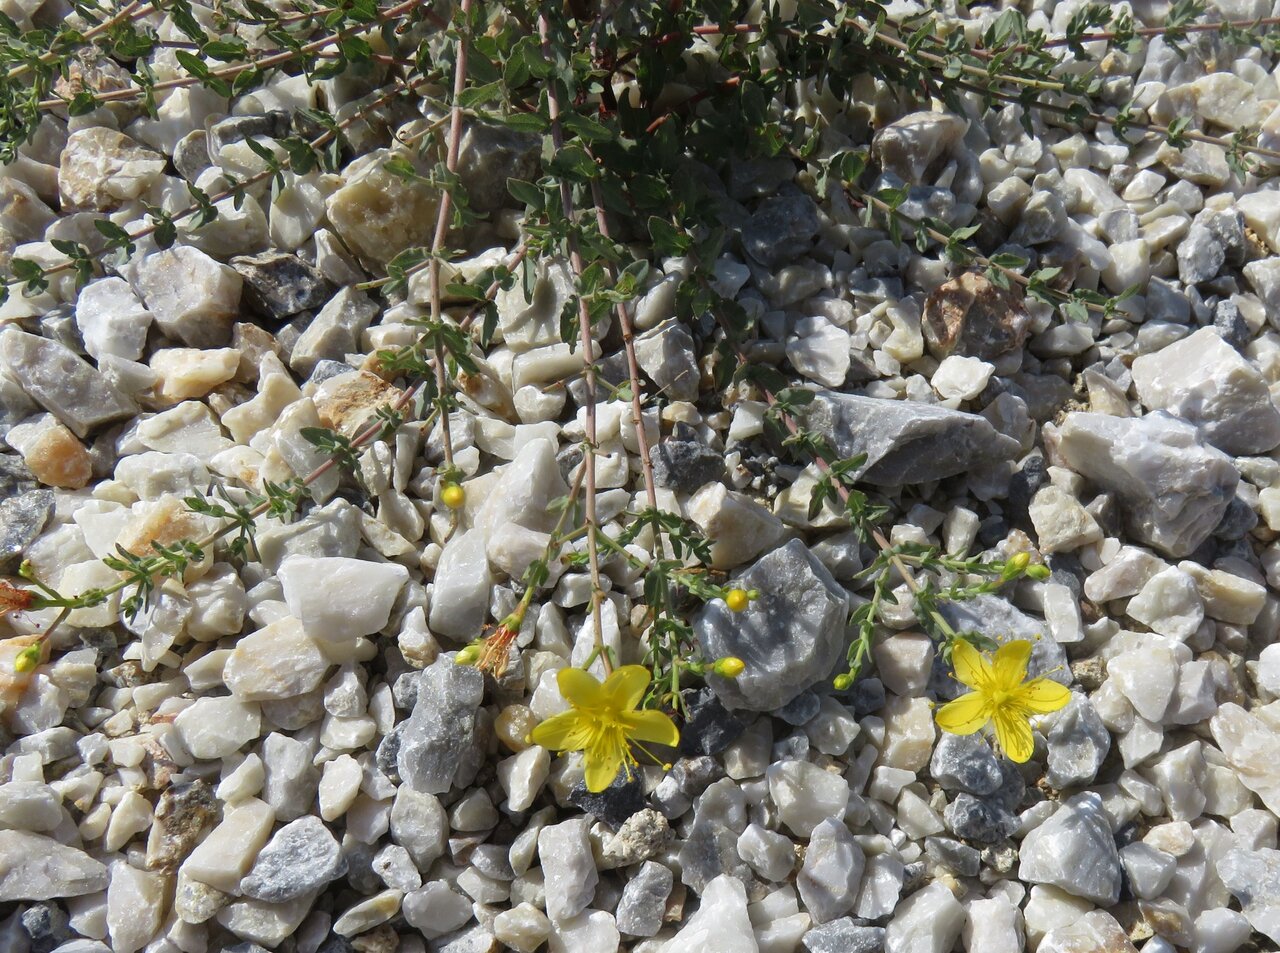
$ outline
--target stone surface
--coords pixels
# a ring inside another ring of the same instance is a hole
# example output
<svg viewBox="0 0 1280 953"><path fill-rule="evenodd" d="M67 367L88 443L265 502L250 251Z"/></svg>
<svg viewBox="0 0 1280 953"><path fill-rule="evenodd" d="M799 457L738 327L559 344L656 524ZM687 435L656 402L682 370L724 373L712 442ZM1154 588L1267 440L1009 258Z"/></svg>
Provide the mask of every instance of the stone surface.
<svg viewBox="0 0 1280 953"><path fill-rule="evenodd" d="M329 299L330 290L323 276L314 268L295 255L276 251L271 251L249 256L236 256L228 262L243 281L244 300L254 312L268 319L279 321L304 311L321 307Z"/></svg>
<svg viewBox="0 0 1280 953"><path fill-rule="evenodd" d="M1032 322L1016 292L998 288L980 272L967 272L937 287L926 300L922 323L925 338L931 353L940 358L956 355L969 356L989 361L1021 348Z"/></svg>
<svg viewBox="0 0 1280 953"><path fill-rule="evenodd" d="M1203 443L1195 427L1159 412L1129 419L1089 413L1070 413L1052 436L1053 453L1066 465L1099 486L1118 495L1126 526L1135 539L1171 556L1185 556L1194 550L1217 527L1233 496L1240 476L1228 457Z"/></svg>
<svg viewBox="0 0 1280 953"><path fill-rule="evenodd" d="M137 409L133 402L108 381L98 370L59 343L14 329L7 329L0 337L0 358L9 372L27 395L55 416L79 437L84 437L99 427L132 415Z"/></svg>
<svg viewBox="0 0 1280 953"><path fill-rule="evenodd" d="M581 914L590 904L595 894L598 877L587 834L588 830L586 818L574 818L558 824L543 827L538 836L538 850L546 887L547 913L554 923L560 924Z"/></svg>
<svg viewBox="0 0 1280 953"><path fill-rule="evenodd" d="M723 875L711 881L702 893L700 906L663 948L668 953L678 953L683 950L714 949L723 953L759 953L748 914L746 894L742 884L730 876Z"/></svg>
<svg viewBox="0 0 1280 953"><path fill-rule="evenodd" d="M808 250L819 228L818 212L813 202L807 195L792 192L775 196L762 201L742 231L742 244L748 254L767 267L774 267L793 260Z"/></svg>
<svg viewBox="0 0 1280 953"><path fill-rule="evenodd" d="M885 932L885 953L947 953L959 937L965 922L964 909L947 888L936 881L913 894L900 904Z"/></svg>
<svg viewBox="0 0 1280 953"><path fill-rule="evenodd" d="M164 156L143 147L130 137L111 129L96 126L77 130L68 137L58 170L58 187L64 210L77 209L101 211L115 208L146 193L163 172L166 164Z"/></svg>
<svg viewBox="0 0 1280 953"><path fill-rule="evenodd" d="M288 901L312 892L345 873L348 866L333 835L317 817L307 815L280 828L258 855L251 869L240 885L241 892L246 896L272 903Z"/></svg>
<svg viewBox="0 0 1280 953"><path fill-rule="evenodd" d="M857 901L866 862L862 851L841 819L829 818L813 828L803 864L795 882L802 902L815 923L825 923L852 912Z"/></svg>
<svg viewBox="0 0 1280 953"><path fill-rule="evenodd" d="M808 407L804 422L811 429L825 436L842 459L866 453L866 461L856 472L857 478L876 485L898 486L945 478L984 465L1016 457L1017 442L999 433L981 416L910 401L896 401L822 391Z"/></svg>
<svg viewBox="0 0 1280 953"><path fill-rule="evenodd" d="M1076 795L1065 801L1052 816L1023 839L1020 851L1019 879L1056 886L1071 894L1105 906L1116 903L1119 897L1121 882L1121 864L1108 820L1098 794L1090 792Z"/></svg>
<svg viewBox="0 0 1280 953"><path fill-rule="evenodd" d="M232 324L240 315L240 303L243 281L234 269L218 262L197 248L179 245L146 257L137 267L134 287L155 319L155 323L167 337L192 347L218 347L229 343Z"/></svg>
<svg viewBox="0 0 1280 953"><path fill-rule="evenodd" d="M442 656L420 674L416 704L401 733L396 761L401 779L416 791L428 794L441 794L450 790L474 742L476 713L483 696L484 678L476 669L455 664L451 657Z"/></svg>
<svg viewBox="0 0 1280 953"><path fill-rule="evenodd" d="M53 513L55 498L51 490L37 490L0 499L0 572L10 573L17 569L26 550L39 536Z"/></svg>
<svg viewBox="0 0 1280 953"><path fill-rule="evenodd" d="M661 928L667 901L673 885L673 875L669 868L652 861L646 861L627 883L618 904L616 915L617 928L621 933L633 936L647 937L656 935Z"/></svg>
<svg viewBox="0 0 1280 953"><path fill-rule="evenodd" d="M321 360L343 361L347 354L359 351L360 338L380 309L364 292L351 288L344 288L331 298L311 321L295 343L289 358L290 367L300 375L310 375Z"/></svg>
<svg viewBox="0 0 1280 953"><path fill-rule="evenodd" d="M394 159L408 160L424 178L430 173L425 162L412 158L412 153L395 153L387 149L375 149L344 169L342 186L326 199L327 216L335 231L357 256L379 266L384 265L403 249L417 245L429 245L436 220L437 197L434 189L421 179L405 179L388 170L387 163Z"/></svg>
<svg viewBox="0 0 1280 953"><path fill-rule="evenodd" d="M830 671L842 646L846 596L827 570L800 541L793 541L765 555L735 581L742 588L758 588L762 594L741 613L734 613L721 601L709 602L695 620L695 631L705 657L737 656L745 662L745 673L733 680L709 675L708 683L727 707L766 711L783 705Z"/></svg>
<svg viewBox="0 0 1280 953"><path fill-rule="evenodd" d="M1262 374L1222 338L1215 328L1203 328L1193 334L1154 353L1140 356L1134 361L1132 371L1135 388L1142 403L1151 410L1162 409L1199 427L1206 442L1231 455L1264 453L1280 445L1280 410L1275 406Z"/></svg>
<svg viewBox="0 0 1280 953"><path fill-rule="evenodd" d="M387 624L391 609L401 588L408 579L408 571L399 564L341 557L317 557L293 556L280 563L279 576L290 611L299 621L308 636L323 643L339 643L376 632Z"/></svg>
<svg viewBox="0 0 1280 953"><path fill-rule="evenodd" d="M1111 741L1110 734L1090 701L1083 694L1073 693L1069 705L1052 715L1045 735L1048 746L1046 779L1054 788L1061 789L1093 782L1110 749Z"/></svg>
<svg viewBox="0 0 1280 953"><path fill-rule="evenodd" d="M106 889L109 880L107 867L81 850L60 843L49 837L18 830L0 830L0 901L35 900L81 896Z"/></svg>

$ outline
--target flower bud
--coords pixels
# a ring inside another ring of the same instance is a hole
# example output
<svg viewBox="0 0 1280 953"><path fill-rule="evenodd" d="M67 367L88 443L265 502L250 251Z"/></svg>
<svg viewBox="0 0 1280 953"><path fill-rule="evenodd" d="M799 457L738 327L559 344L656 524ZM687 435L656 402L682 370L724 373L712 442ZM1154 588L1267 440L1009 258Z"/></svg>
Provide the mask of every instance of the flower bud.
<svg viewBox="0 0 1280 953"><path fill-rule="evenodd" d="M443 485L440 492L440 498L443 503L451 509L457 509L464 505L466 498L466 494L464 488L455 482L448 482Z"/></svg>
<svg viewBox="0 0 1280 953"><path fill-rule="evenodd" d="M1051 571L1049 567L1043 564L1036 564L1028 567L1025 574L1032 579L1042 581L1048 579L1051 575Z"/></svg>
<svg viewBox="0 0 1280 953"><path fill-rule="evenodd" d="M745 663L739 658L730 656L717 659L712 666L712 671L717 675L727 678L734 679L741 675L745 669Z"/></svg>
<svg viewBox="0 0 1280 953"><path fill-rule="evenodd" d="M740 612L746 609L749 605L750 597L748 592L739 588L735 588L728 591L723 598L730 611Z"/></svg>
<svg viewBox="0 0 1280 953"><path fill-rule="evenodd" d="M1011 577L1024 573L1027 569L1030 563L1030 555L1027 551L1022 551L1017 553L1008 559L1005 564L1004 575Z"/></svg>
<svg viewBox="0 0 1280 953"><path fill-rule="evenodd" d="M37 667L41 658L40 646L36 644L27 647L17 654L14 661L14 671L20 674L29 673Z"/></svg>
<svg viewBox="0 0 1280 953"><path fill-rule="evenodd" d="M472 665L476 663L480 657L481 653L481 647L474 644L469 644L457 652L454 660L456 664L463 665Z"/></svg>
<svg viewBox="0 0 1280 953"><path fill-rule="evenodd" d="M849 689L853 683L853 678L847 673L843 673L833 678L833 687L838 691L844 691Z"/></svg>

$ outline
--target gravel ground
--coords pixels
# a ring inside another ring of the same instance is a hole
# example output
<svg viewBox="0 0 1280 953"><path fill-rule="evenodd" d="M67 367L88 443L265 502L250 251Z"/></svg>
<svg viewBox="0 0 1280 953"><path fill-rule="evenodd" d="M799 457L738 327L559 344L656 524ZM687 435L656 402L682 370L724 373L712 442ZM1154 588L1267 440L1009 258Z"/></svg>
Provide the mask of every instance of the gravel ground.
<svg viewBox="0 0 1280 953"><path fill-rule="evenodd" d="M34 674L6 675L0 785L0 948L25 953L288 951L751 953L1049 953L1274 950L1280 943L1280 544L1280 194L1275 181L1234 171L1217 145L1125 144L1004 112L890 114L869 141L840 103L815 102L854 143L868 143L881 186L909 186L902 212L981 226L979 240L1111 294L1137 288L1113 316L1075 321L889 237L786 157L695 170L734 235L716 264L717 290L759 321L749 357L818 392L806 417L889 506L887 537L1000 560L1025 551L1052 571L942 610L955 627L1035 643L1030 671L1071 686L1070 705L1036 721L1035 756L1022 766L997 757L986 739L940 733L933 707L962 691L915 617L903 583L863 678L839 693L850 611L871 594L859 571L876 556L831 509L807 514L816 471L788 464L763 434L764 405L746 392L715 393L700 364L716 328L671 318L686 262L659 261L633 311L661 507L689 517L711 540L712 567L762 597L738 614L713 601L692 618L706 657L741 656L745 674L694 691L673 767L647 766L598 795L585 791L581 758L528 745L530 728L564 708L555 673L590 656L589 575L557 561L518 634L519 660L496 682L452 656L516 605L519 576L546 544L582 456L581 355L560 342L560 317L574 284L566 261L539 261L534 289L499 292L497 333L449 426L467 500L456 512L440 504L441 428L410 420L359 457L359 482L335 468L313 483L299 519L261 518L245 559L219 547L161 586L132 620L119 600L70 614ZM377 375L376 351L412 343L432 295L426 270L389 300L361 287L407 245L429 243L437 206L432 186L386 169L433 117L382 109L358 129L358 155L338 173L282 174L162 251L152 239L77 292L70 278L0 306L0 573L28 559L39 579L68 594L115 581L102 556L203 535L217 522L182 503L221 484L234 499L309 472L326 458L301 432L323 426L352 439L400 389ZM54 238L91 234L93 217L139 222L143 206L186 197L182 178L211 193L262 168L256 145L282 137L319 88L277 76L233 105L210 94L166 95L159 120L125 110L45 122L0 181L0 252L52 263ZM1157 37L1113 66L1156 120L1185 114L1216 133L1260 125L1260 145L1280 145L1280 72L1273 57L1201 32L1179 54ZM507 258L519 239L519 215L504 183L537 175L537 139L469 121L460 158L468 191L493 214L464 234L463 279ZM598 510L612 535L645 500L629 399L598 404ZM605 562L604 638L624 663L641 660L643 578L616 557ZM4 671L55 608L0 620ZM625 380L621 335L607 318L596 329L603 379ZM1042 3L1031 20L1061 34L1078 3Z"/></svg>

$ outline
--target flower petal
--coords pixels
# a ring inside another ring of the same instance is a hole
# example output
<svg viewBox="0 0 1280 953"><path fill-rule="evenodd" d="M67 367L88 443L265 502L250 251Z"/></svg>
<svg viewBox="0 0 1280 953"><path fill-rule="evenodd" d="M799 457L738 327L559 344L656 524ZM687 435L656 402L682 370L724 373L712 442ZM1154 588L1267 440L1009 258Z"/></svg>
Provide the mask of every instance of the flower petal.
<svg viewBox="0 0 1280 953"><path fill-rule="evenodd" d="M956 679L973 689L981 689L989 686L991 675L991 666L970 643L962 639L956 639L953 643L951 657Z"/></svg>
<svg viewBox="0 0 1280 953"><path fill-rule="evenodd" d="M646 667L639 665L627 665L615 669L607 678L602 687L604 702L614 712L624 712L633 710L639 704L651 679L651 673Z"/></svg>
<svg viewBox="0 0 1280 953"><path fill-rule="evenodd" d="M600 793L609 787L617 776L623 762L623 752L618 746L609 744L591 746L585 753L585 769L584 778L587 789L592 793Z"/></svg>
<svg viewBox="0 0 1280 953"><path fill-rule="evenodd" d="M1001 707L994 714L996 736L1001 748L1009 759L1018 763L1025 763L1030 759L1034 751L1034 741L1030 725L1026 718L1007 707Z"/></svg>
<svg viewBox="0 0 1280 953"><path fill-rule="evenodd" d="M1023 707L1038 714L1046 714L1059 710L1071 701L1071 692L1067 687L1048 678L1041 677L1026 683L1017 692L1017 703Z"/></svg>
<svg viewBox="0 0 1280 953"><path fill-rule="evenodd" d="M584 670L574 667L569 667L560 670L557 676L557 683L563 698L572 705L579 708L597 709L602 707L605 702L601 684L596 678Z"/></svg>
<svg viewBox="0 0 1280 953"><path fill-rule="evenodd" d="M623 713L621 719L627 738L642 742L654 743L673 747L679 743L679 732L671 718L662 712L653 710L644 710Z"/></svg>
<svg viewBox="0 0 1280 953"><path fill-rule="evenodd" d="M1004 691L1014 691L1018 689L1026 677L1027 666L1033 646L1031 642L1026 640L1015 640L1007 643L999 648L994 657L992 665L994 687Z"/></svg>
<svg viewBox="0 0 1280 953"><path fill-rule="evenodd" d="M937 710L935 717L940 727L953 734L962 735L972 734L983 728L992 716L984 694L977 692L971 692L952 701Z"/></svg>
<svg viewBox="0 0 1280 953"><path fill-rule="evenodd" d="M575 710L571 710L546 719L534 727L530 733L530 742L552 750L578 750L584 747L590 736L589 726L583 714Z"/></svg>

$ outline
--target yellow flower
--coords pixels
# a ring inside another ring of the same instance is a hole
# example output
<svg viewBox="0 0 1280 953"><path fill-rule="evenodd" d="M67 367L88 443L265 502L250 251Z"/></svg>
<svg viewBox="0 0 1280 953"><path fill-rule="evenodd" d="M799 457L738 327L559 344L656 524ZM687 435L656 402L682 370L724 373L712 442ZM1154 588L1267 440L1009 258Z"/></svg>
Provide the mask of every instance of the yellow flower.
<svg viewBox="0 0 1280 953"><path fill-rule="evenodd" d="M966 641L956 639L952 652L955 678L974 690L942 706L936 713L937 723L946 731L960 735L973 734L993 722L999 746L1011 760L1021 763L1030 760L1034 745L1029 719L1034 715L1051 713L1065 706L1072 696L1069 689L1050 679L1042 677L1026 681L1026 670L1033 644L1025 640L1012 641L1002 646L989 661Z"/></svg>
<svg viewBox="0 0 1280 953"><path fill-rule="evenodd" d="M629 777L636 760L630 749L631 742L647 742L673 747L678 743L679 733L671 718L659 711L636 709L651 679L649 670L636 664L617 668L603 683L579 668L563 668L558 674L558 685L562 696L573 708L538 724L529 735L533 743L554 750L583 750L585 757L585 780L588 791L596 793L606 790L624 766Z"/></svg>

